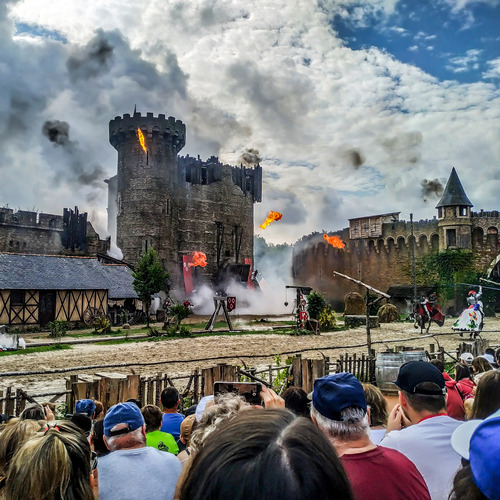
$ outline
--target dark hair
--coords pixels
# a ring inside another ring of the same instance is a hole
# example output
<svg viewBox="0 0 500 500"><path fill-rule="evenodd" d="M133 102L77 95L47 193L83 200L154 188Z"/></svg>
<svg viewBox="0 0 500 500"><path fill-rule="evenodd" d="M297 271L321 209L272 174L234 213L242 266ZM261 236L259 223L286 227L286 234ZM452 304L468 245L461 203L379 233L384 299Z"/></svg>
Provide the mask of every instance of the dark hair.
<svg viewBox="0 0 500 500"><path fill-rule="evenodd" d="M480 356L477 357L472 360L472 367L474 371L475 374L493 370L493 368L489 362L484 358Z"/></svg>
<svg viewBox="0 0 500 500"><path fill-rule="evenodd" d="M69 421L75 425L88 437L92 428L92 419L85 413L74 413Z"/></svg>
<svg viewBox="0 0 500 500"><path fill-rule="evenodd" d="M142 406L141 401L135 398L130 398L125 402L129 403L133 403L141 409Z"/></svg>
<svg viewBox="0 0 500 500"><path fill-rule="evenodd" d="M408 403L416 412L429 411L434 413L438 413L442 410L446 409L446 395L429 395L408 393L407 391L402 391ZM424 382L419 385L422 389L426 389L426 384L430 384L429 389L435 389L436 384Z"/></svg>
<svg viewBox="0 0 500 500"><path fill-rule="evenodd" d="M144 418L146 426L146 433L157 430L161 427L162 423L162 412L160 408L155 405L149 404L141 408L141 412Z"/></svg>
<svg viewBox="0 0 500 500"><path fill-rule="evenodd" d="M171 409L175 407L179 398L179 394L176 388L171 387L167 387L162 391L161 396L161 403L164 408Z"/></svg>
<svg viewBox="0 0 500 500"><path fill-rule="evenodd" d="M471 370L469 366L462 363L457 363L454 368L455 368L455 379L457 382L461 380L466 379L473 380Z"/></svg>
<svg viewBox="0 0 500 500"><path fill-rule="evenodd" d="M467 465L460 469L459 469L454 478L452 491L450 493L449 500L460 500L464 499L471 500L489 500L480 490L475 483L470 465Z"/></svg>
<svg viewBox="0 0 500 500"><path fill-rule="evenodd" d="M306 392L302 388L293 386L285 390L282 396L285 401L285 407L297 415L302 416L309 417L310 413L309 401Z"/></svg>
<svg viewBox="0 0 500 500"><path fill-rule="evenodd" d="M387 402L379 388L369 383L363 383L362 385L364 390L367 404L370 406L370 425L374 427L381 425L385 427L388 421L388 407Z"/></svg>
<svg viewBox="0 0 500 500"><path fill-rule="evenodd" d="M96 407L93 418L101 418L101 414L103 413L104 409L103 403L99 401L95 400L94 403Z"/></svg>
<svg viewBox="0 0 500 500"><path fill-rule="evenodd" d="M333 448L327 439L310 421L287 410L248 410L237 415L207 437L202 448L195 456L184 481L180 487L180 500L216 500L229 498L236 500L255 498L262 500L296 500L323 499L348 500L353 498L347 477Z"/></svg>
<svg viewBox="0 0 500 500"><path fill-rule="evenodd" d="M498 361L500 361L500 349L499 347L496 351L495 355L495 359Z"/></svg>
<svg viewBox="0 0 500 500"><path fill-rule="evenodd" d="M484 354L489 354L493 356L494 358L495 356L495 350L493 348L489 347L487 347Z"/></svg>
<svg viewBox="0 0 500 500"><path fill-rule="evenodd" d="M104 419L100 419L95 421L93 427L91 437L94 450L97 454L98 457L106 455L110 452L106 445L104 441Z"/></svg>
<svg viewBox="0 0 500 500"><path fill-rule="evenodd" d="M44 420L46 417L45 412L42 406L38 403L30 406L24 409L20 415L20 420Z"/></svg>
<svg viewBox="0 0 500 500"><path fill-rule="evenodd" d="M429 362L433 365L442 373L444 372L445 366L443 362L441 360L437 359L433 359Z"/></svg>
<svg viewBox="0 0 500 500"><path fill-rule="evenodd" d="M476 387L472 410L471 419L484 419L495 412L500 408L500 370L492 370L484 374L479 381Z"/></svg>

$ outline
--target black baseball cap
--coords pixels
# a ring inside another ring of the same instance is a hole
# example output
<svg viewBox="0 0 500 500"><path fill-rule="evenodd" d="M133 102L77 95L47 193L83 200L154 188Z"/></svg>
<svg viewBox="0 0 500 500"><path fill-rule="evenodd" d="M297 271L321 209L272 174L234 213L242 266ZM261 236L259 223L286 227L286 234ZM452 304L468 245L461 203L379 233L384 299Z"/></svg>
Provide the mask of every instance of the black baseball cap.
<svg viewBox="0 0 500 500"><path fill-rule="evenodd" d="M425 361L412 361L403 364L400 368L397 380L393 381L396 386L405 391L412 394L435 395L442 395L446 393L444 377L440 370L430 363Z"/></svg>

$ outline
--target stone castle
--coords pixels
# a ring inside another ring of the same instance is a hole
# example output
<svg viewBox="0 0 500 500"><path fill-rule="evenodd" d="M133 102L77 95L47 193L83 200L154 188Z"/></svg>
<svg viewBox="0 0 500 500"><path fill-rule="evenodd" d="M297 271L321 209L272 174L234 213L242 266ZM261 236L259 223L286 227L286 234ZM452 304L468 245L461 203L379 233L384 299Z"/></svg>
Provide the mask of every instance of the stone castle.
<svg viewBox="0 0 500 500"><path fill-rule="evenodd" d="M346 293L356 291L364 294L363 288L342 278L334 277L331 271L338 271L384 292L396 285L406 290L410 299L412 295L411 279L405 272L411 265L412 228L410 222L399 220L399 212L349 219L349 227L335 233L346 244L343 249L335 248L326 242L321 233L304 237L294 245L292 271L296 282L311 286L325 295L332 303L340 305ZM494 280L499 277L500 243L499 237L500 211L472 212L473 205L466 194L455 169L451 173L441 199L437 205L437 217L431 220L422 220L413 222L414 249L416 258L434 252L460 248L470 250L476 255L482 269Z"/></svg>
<svg viewBox="0 0 500 500"><path fill-rule="evenodd" d="M135 265L143 252L153 246L166 270L171 273L174 286L182 283L183 263L195 250L206 255L207 266L196 268L195 281L209 281L222 274L231 266L239 272L245 264L247 276L253 257L253 204L262 200L262 168L258 165L251 168L230 166L220 163L215 156L205 161L188 156L177 157L186 140L186 127L180 120L160 114L156 118L151 112L144 116L136 112L115 117L109 124L109 141L118 153L117 175L107 180L108 186L108 221L110 233L116 233L116 243L123 253L123 260Z"/></svg>

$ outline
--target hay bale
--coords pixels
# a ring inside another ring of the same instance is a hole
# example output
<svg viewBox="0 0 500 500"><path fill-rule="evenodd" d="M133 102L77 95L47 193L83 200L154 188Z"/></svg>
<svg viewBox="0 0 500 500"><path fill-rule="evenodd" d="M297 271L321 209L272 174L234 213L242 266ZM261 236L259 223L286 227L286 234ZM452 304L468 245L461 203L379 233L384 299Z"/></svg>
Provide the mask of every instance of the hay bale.
<svg viewBox="0 0 500 500"><path fill-rule="evenodd" d="M361 315L366 314L365 300L358 292L352 292L347 294L344 298L344 303L345 307L344 311L344 315Z"/></svg>
<svg viewBox="0 0 500 500"><path fill-rule="evenodd" d="M398 310L396 306L388 303L381 306L378 312L378 318L380 323L391 323L400 320L400 315Z"/></svg>

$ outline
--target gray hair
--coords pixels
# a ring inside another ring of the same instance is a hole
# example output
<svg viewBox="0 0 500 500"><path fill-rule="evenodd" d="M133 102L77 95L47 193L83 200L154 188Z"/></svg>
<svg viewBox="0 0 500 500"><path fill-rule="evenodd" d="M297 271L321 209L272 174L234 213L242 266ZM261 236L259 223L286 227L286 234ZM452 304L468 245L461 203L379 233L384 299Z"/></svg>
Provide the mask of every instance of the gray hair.
<svg viewBox="0 0 500 500"><path fill-rule="evenodd" d="M360 439L369 435L369 424L367 414L363 409L355 407L344 408L340 413L341 419L340 421L330 419L324 416L311 404L311 416L315 421L319 429L333 442L348 442Z"/></svg>
<svg viewBox="0 0 500 500"><path fill-rule="evenodd" d="M115 436L105 437L105 441L110 451L132 448L138 445L146 446L146 439L143 432L144 426L143 426L136 429L125 434L117 435ZM118 424L111 429L112 431L119 430L125 427L128 424Z"/></svg>
<svg viewBox="0 0 500 500"><path fill-rule="evenodd" d="M251 405L242 397L236 394L230 393L224 393L216 396L215 400L215 404L206 409L201 420L196 427L196 429L191 436L190 447L195 451L199 450L206 438L223 423L235 417L240 412L251 408Z"/></svg>

